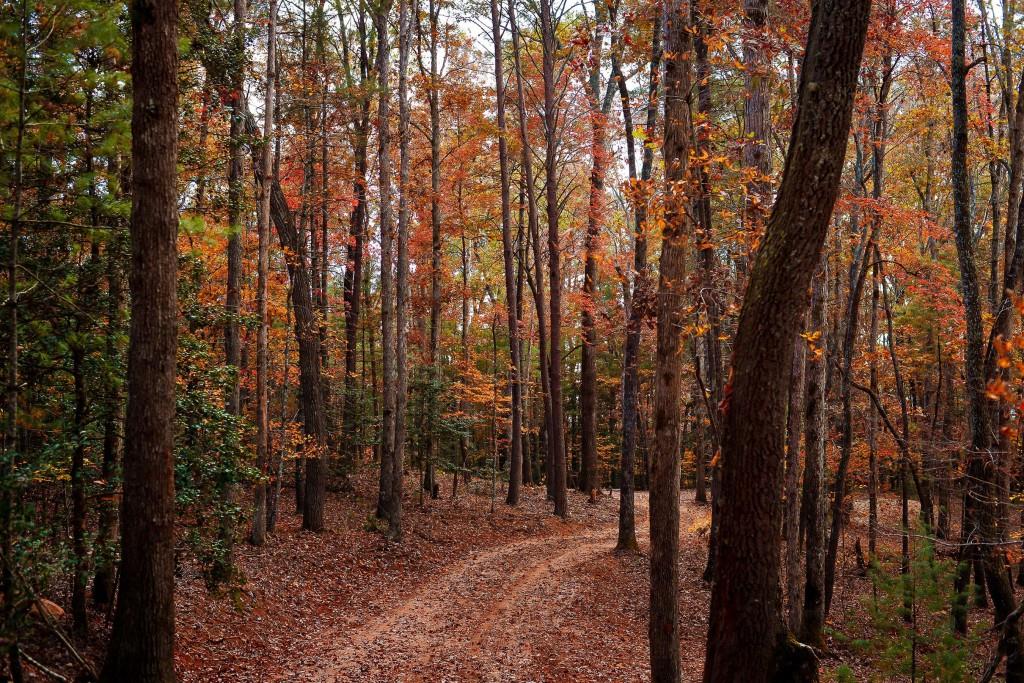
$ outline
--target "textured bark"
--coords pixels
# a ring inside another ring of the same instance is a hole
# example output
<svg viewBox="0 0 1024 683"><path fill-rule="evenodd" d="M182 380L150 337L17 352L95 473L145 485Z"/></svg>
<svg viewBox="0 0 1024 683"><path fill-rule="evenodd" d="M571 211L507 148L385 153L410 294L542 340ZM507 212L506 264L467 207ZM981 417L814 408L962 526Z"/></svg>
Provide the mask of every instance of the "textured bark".
<svg viewBox="0 0 1024 683"><path fill-rule="evenodd" d="M877 547L878 512L879 471L876 437L878 418L875 410L869 412L867 423L867 437L869 452L868 492L869 498L868 553L870 562L875 558ZM876 356L878 329L878 309L880 292L879 273L879 265L875 264L872 269L872 291L868 345L870 391L878 394L878 372Z"/></svg>
<svg viewBox="0 0 1024 683"><path fill-rule="evenodd" d="M713 458L720 445L720 435L716 425L717 419L716 408L722 397L721 305L715 281L719 265L713 240L711 194L711 183L706 163L697 167L698 185L696 212L700 250L700 277L701 286L698 305L704 306L708 329L704 335L704 350L709 396L705 403L708 420L712 424L710 452ZM710 84L711 72L706 41L710 28L706 17L695 0L691 5L696 30L694 34L698 103L698 113L708 121L712 115ZM695 142L697 154L700 158L707 159L711 157L709 126L700 126L697 131ZM704 454L701 450L699 457L703 466ZM703 492L703 479L697 493ZM711 516L716 516L713 507Z"/></svg>
<svg viewBox="0 0 1024 683"><path fill-rule="evenodd" d="M270 216L277 231L281 248L286 255L299 356L300 402L304 432L311 445L303 453L304 475L301 479L303 528L313 531L322 531L324 527L323 511L326 494L326 466L327 438L326 415L320 376L320 338L312 300L309 271L300 255L300 236L286 198L278 182L274 180L271 189ZM261 158L262 142L252 145L253 162L257 183L262 183L262 174L258 169L257 160ZM246 114L246 133L259 141L261 136L254 118Z"/></svg>
<svg viewBox="0 0 1024 683"><path fill-rule="evenodd" d="M744 140L742 154L743 167L752 173L746 187L746 195L744 207L744 225L746 230L752 233L750 240L763 229L771 194L771 187L768 177L771 167L771 156L768 144L771 131L771 121L769 107L769 88L771 76L764 32L767 21L768 0L744 0L743 31L744 99ZM742 274L746 271L748 255L742 253L737 262Z"/></svg>
<svg viewBox="0 0 1024 683"><path fill-rule="evenodd" d="M752 273L740 316L734 347L732 379L724 400L721 496L728 504L722 506L718 566L712 594L704 680L708 683L722 681L817 680L817 665L812 655L790 639L783 619L779 572L781 537L781 497L785 434L785 393L799 322L808 304L808 285L819 260L839 186L871 1L821 0L814 5L799 89L799 104L780 188Z"/></svg>
<svg viewBox="0 0 1024 683"><path fill-rule="evenodd" d="M655 379L655 446L652 461L650 491L650 614L649 629L652 681L656 683L675 682L680 680L678 601L680 425L681 361L682 357L681 332L686 301L683 295L685 286L686 242L694 232L689 197L693 177L689 165L692 146L690 113L687 98L691 82L689 55L692 45L688 8L677 3L667 6L665 32L666 57L663 153L665 161L665 226L663 231L656 302L657 318L657 341Z"/></svg>
<svg viewBox="0 0 1024 683"><path fill-rule="evenodd" d="M392 207L392 175L390 145L390 48L388 18L391 6L391 0L383 0L374 17L378 40L376 62L379 97L377 128L378 132L378 184L380 200L379 218L380 228L381 271L380 276L382 370L383 391L379 489L376 515L387 520L394 472L395 438L394 421L396 397L394 306L394 223Z"/></svg>
<svg viewBox="0 0 1024 683"><path fill-rule="evenodd" d="M241 236L244 229L243 208L244 184L244 136L245 123L243 115L246 106L243 101L246 64L245 43L246 0L234 0L234 24L231 37L232 67L228 76L230 83L230 95L228 205L227 277L224 331L225 360L236 372L229 387L226 403L227 411L234 415L240 415L240 384L238 380L241 364L241 345L239 321L241 300L242 256Z"/></svg>
<svg viewBox="0 0 1024 683"><path fill-rule="evenodd" d="M539 217L528 131L528 112L525 99L525 89L521 61L520 38L515 11L515 0L509 0L508 10L513 49L512 53L516 80L517 107L521 156L520 162L523 184L527 201L528 239L532 243L533 261L533 291L538 327L538 338L540 386L544 411L541 433L545 435L550 434L552 409L549 378L547 317L544 307L544 282L539 232ZM549 497L552 493L553 479L549 475L546 481ZM546 456L546 464L550 466L551 458Z"/></svg>
<svg viewBox="0 0 1024 683"><path fill-rule="evenodd" d="M562 517L568 517L566 467L562 396L561 296L562 283L559 226L560 209L558 195L558 145L555 61L557 47L550 0L540 0L540 27L541 31L545 150L545 202L548 248L548 262L550 285L550 340L548 381L551 407L548 440L548 454L552 476L551 480L555 515Z"/></svg>
<svg viewBox="0 0 1024 683"><path fill-rule="evenodd" d="M642 325L648 310L642 302L647 296L650 289L647 254L647 193L643 191L634 201L634 244L633 283L627 310L627 323L623 362L622 428L623 432L620 469L620 501L617 548L621 550L635 550L637 546L635 527L634 484L635 459L638 425L639 359ZM660 1L654 8L645 132L648 140L655 136L659 106L659 88L662 52L662 11ZM634 134L628 88L619 67L617 54L613 52L613 79L617 80L622 108L630 181L637 180ZM650 181L654 158L654 148L645 144L638 186L645 188Z"/></svg>
<svg viewBox="0 0 1024 683"><path fill-rule="evenodd" d="M177 235L178 223L176 177L177 151L178 16L176 3L136 0L131 7L133 104L132 109L132 195L131 226L132 252L130 283L132 297L127 389L128 394L123 475L121 579L109 648L100 680L108 682L170 683L174 681L174 483L173 460L177 327Z"/></svg>
<svg viewBox="0 0 1024 683"><path fill-rule="evenodd" d="M985 397L987 380L996 376L993 342L997 335L1013 331L1007 298L1014 290L1024 251L1020 239L1014 246L1010 264L1004 276L1004 300L993 326L987 355L983 345L982 307L971 227L970 194L967 164L968 118L966 92L965 35L965 0L952 0L951 53L953 127L951 169L954 206L954 231L960 269L960 281L966 320L966 337L965 368L971 443L967 468L967 489L964 501L964 536L961 547L961 567L972 549L982 559L985 580L993 601L995 624L1006 624L1000 646L1006 654L1006 681L1024 681L1024 660L1019 623L1015 620L1007 621L1017 607L1002 548L994 542L998 541L997 500L997 474L988 464L991 450L998 445L998 435L993 433L992 411ZM963 586L962 573L957 581Z"/></svg>
<svg viewBox="0 0 1024 683"><path fill-rule="evenodd" d="M395 358L397 375L394 436L394 450L391 485L387 514L389 538L396 540L402 537L402 495L406 433L406 416L408 387L407 332L409 260L408 252L410 211L409 202L409 134L408 70L411 24L409 0L399 0L399 138L400 156L399 179L399 204L396 279L396 325Z"/></svg>
<svg viewBox="0 0 1024 683"><path fill-rule="evenodd" d="M598 343L594 317L597 265L596 256L603 210L605 165L604 114L595 108L596 102L591 103L591 145L592 161L587 228L585 238L585 258L583 292L584 299L581 320L582 335L580 396L581 460L579 489L588 495L598 488L598 465L596 428L597 384L596 356Z"/></svg>
<svg viewBox="0 0 1024 683"><path fill-rule="evenodd" d="M826 511L825 500L825 451L827 434L825 385L827 352L824 332L826 317L827 269L823 263L813 282L812 300L809 317L808 333L820 335L815 343L815 351L809 352L806 359L806 381L804 401L804 428L805 462L802 511L806 542L806 565L802 611L799 629L795 630L801 641L814 646L824 646L824 579Z"/></svg>
<svg viewBox="0 0 1024 683"><path fill-rule="evenodd" d="M430 212L431 222L430 319L429 358L434 382L439 385L441 380L441 369L438 357L441 327L441 283L442 267L440 186L441 166L440 91L438 64L438 48L440 3L436 0L429 0L428 8L429 30L429 49L430 59L428 76L429 82L427 91L430 117L431 175ZM428 426L429 438L422 487L433 495L434 487L434 471L438 448L437 425L432 420Z"/></svg>
<svg viewBox="0 0 1024 683"><path fill-rule="evenodd" d="M106 605L113 601L115 589L115 551L112 546L117 533L118 509L116 498L115 479L121 452L121 422L123 413L120 382L112 379L105 387L106 397L103 418L103 451L101 469L101 479L104 483L104 493L98 504L98 528L95 543L95 569L92 594L93 602L98 605ZM113 359L118 357L118 337L121 333L123 322L122 312L124 279L120 263L124 240L119 230L116 236L108 243L106 256L107 314L105 337L105 353L107 357Z"/></svg>
<svg viewBox="0 0 1024 683"><path fill-rule="evenodd" d="M800 477L800 445L802 428L805 345L798 342L794 346L793 362L788 390L786 463L784 488L785 498L784 530L786 546L786 570L788 618L788 626L793 633L799 632L802 610L801 582L800 505L798 493Z"/></svg>
<svg viewBox="0 0 1024 683"><path fill-rule="evenodd" d="M494 66L500 176L502 239L510 360L509 373L511 412L509 479L506 501L507 505L518 505L523 475L522 394L518 312L519 308L515 266L513 255L514 248L511 221L510 177L507 140L507 129L505 111L505 83L501 29L500 4L498 0L490 0L491 26L495 57Z"/></svg>
<svg viewBox="0 0 1024 683"><path fill-rule="evenodd" d="M353 163L354 167L353 194L355 201L349 220L349 239L346 249L346 266L344 278L345 330L345 368L343 421L344 469L351 470L354 466L360 442L357 426L360 395L356 393L357 370L357 335L360 318L360 312L363 256L367 207L367 159L369 135L371 98L366 85L369 74L365 13L361 4L357 20L359 36L359 79L360 91L359 112L354 128Z"/></svg>
<svg viewBox="0 0 1024 683"><path fill-rule="evenodd" d="M250 542L258 547L266 542L267 526L266 522L267 490L265 479L269 474L269 453L268 449L269 427L267 384L268 366L268 323L267 298L269 259L269 234L271 195L270 189L273 184L273 147L271 143L274 124L274 83L275 61L276 0L270 0L268 7L268 38L264 116L262 172L263 181L260 187L260 203L258 215L257 291L256 296L257 311L256 392L256 425L257 429L256 466L262 477L254 487L253 513Z"/></svg>

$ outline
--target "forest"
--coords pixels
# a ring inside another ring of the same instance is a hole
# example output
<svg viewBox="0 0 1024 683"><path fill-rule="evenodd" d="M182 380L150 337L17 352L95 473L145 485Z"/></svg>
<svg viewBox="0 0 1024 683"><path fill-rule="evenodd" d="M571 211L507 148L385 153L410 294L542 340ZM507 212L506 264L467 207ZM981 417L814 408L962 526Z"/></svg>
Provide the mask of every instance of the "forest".
<svg viewBox="0 0 1024 683"><path fill-rule="evenodd" d="M1024 8L1005 0L0 0L0 680L121 683L245 681L432 682L1024 682L1024 96Z"/></svg>

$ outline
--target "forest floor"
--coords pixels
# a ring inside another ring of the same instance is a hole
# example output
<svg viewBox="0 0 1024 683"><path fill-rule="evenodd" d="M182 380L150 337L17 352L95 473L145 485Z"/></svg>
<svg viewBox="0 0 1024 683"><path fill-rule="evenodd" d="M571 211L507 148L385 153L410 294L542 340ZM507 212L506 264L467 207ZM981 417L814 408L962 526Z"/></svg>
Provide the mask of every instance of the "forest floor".
<svg viewBox="0 0 1024 683"><path fill-rule="evenodd" d="M329 495L327 531L319 535L302 532L296 515L285 514L265 548L239 547L236 555L246 581L238 590L218 595L208 593L195 566L183 561L177 583L177 668L181 683L272 681L374 682L647 681L648 538L646 493L637 494L638 553L616 553L618 497L605 492L592 504L581 493L569 492L570 520L553 518L542 487L525 487L522 505L514 509L504 505L500 490L492 513L489 486L477 481L450 499L450 479L443 484L445 498L421 502L416 491L406 492L403 541L389 542L372 524L372 481L358 481L357 494ZM695 503L693 490L683 492L681 510L680 605L681 655L684 681L701 680L710 588L702 581L711 507ZM859 680L901 680L891 674L878 679L872 662L843 644L866 634L868 620L863 600L872 593L870 580L855 572L853 539L866 543L866 501L858 499L844 540L832 614L832 629L849 637L830 637L824 673L846 664ZM887 496L881 504L880 554L897 557L900 537L883 529L898 529L899 501ZM96 615L94 637L83 650L98 662L106 634L103 615Z"/></svg>

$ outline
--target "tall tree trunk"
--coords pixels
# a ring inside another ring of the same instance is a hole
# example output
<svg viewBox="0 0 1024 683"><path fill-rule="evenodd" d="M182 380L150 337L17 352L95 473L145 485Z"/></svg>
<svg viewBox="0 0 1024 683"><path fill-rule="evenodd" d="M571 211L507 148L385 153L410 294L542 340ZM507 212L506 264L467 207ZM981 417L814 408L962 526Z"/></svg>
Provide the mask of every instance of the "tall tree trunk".
<svg viewBox="0 0 1024 683"><path fill-rule="evenodd" d="M359 81L360 89L359 114L355 123L353 151L354 176L353 183L353 193L355 200L349 220L349 239L346 249L346 266L344 278L345 324L345 363L343 429L345 447L343 469L349 471L355 468L357 454L361 444L357 434L360 405L363 398L356 390L357 333L359 328L364 244L367 207L367 160L369 133L371 96L365 86L369 77L369 64L367 44L367 32L364 5L360 4L357 20L359 39Z"/></svg>
<svg viewBox="0 0 1024 683"><path fill-rule="evenodd" d="M227 282L224 335L225 357L226 363L232 366L235 374L228 389L227 410L233 415L240 415L240 384L238 379L241 363L240 317L242 262L242 233L244 229L243 207L244 185L244 133L245 123L243 115L244 80L247 60L245 50L245 26L247 10L246 0L234 0L234 22L231 39L232 61L233 67L228 76L230 80L229 168L228 189L228 213Z"/></svg>
<svg viewBox="0 0 1024 683"><path fill-rule="evenodd" d="M644 145L643 157L637 193L634 202L634 241L633 282L627 314L627 324L623 360L622 428L623 432L620 469L620 501L617 546L618 550L635 550L637 546L635 527L634 482L635 457L638 427L639 361L642 324L648 310L645 300L650 292L647 252L647 198L646 187L650 182L655 151L651 145ZM660 1L653 9L654 16L650 57L648 95L645 128L646 140L655 137L659 104L659 88L662 52L662 11ZM623 117L630 180L634 182L637 178L635 155L634 134L628 88L619 66L617 53L612 51L613 77L618 84Z"/></svg>
<svg viewBox="0 0 1024 683"><path fill-rule="evenodd" d="M686 301L682 295L685 287L686 241L694 231L688 197L690 184L695 181L690 168L691 138L691 119L687 99L691 82L689 56L692 46L688 8L676 3L667 5L665 35L666 56L663 155L665 160L665 218L656 302L657 318L657 342L655 380L655 448L652 461L650 491L650 611L649 632L652 681L656 683L677 682L680 676L678 606L679 497L680 455L681 332Z"/></svg>
<svg viewBox="0 0 1024 683"><path fill-rule="evenodd" d="M438 356L441 328L441 279L442 271L440 179L441 171L440 89L438 66L438 28L440 5L437 0L429 0L428 13L430 35L429 40L429 51L430 55L428 100L430 116L431 174L430 210L431 214L431 277L429 354L432 380L439 386L441 379L441 369ZM439 445L434 416L437 412L436 407L430 411L428 450L424 469L423 488L433 495L435 462ZM436 394L431 400L437 402Z"/></svg>
<svg viewBox="0 0 1024 683"><path fill-rule="evenodd" d="M528 111L526 107L524 79L521 62L520 36L515 13L515 0L509 0L508 7L510 29L512 34L513 59L517 88L517 105L521 158L522 183L525 187L528 209L529 238L532 243L534 266L534 285L533 290L538 326L539 372L544 411L542 431L546 436L551 433L552 407L550 390L547 316L544 309L544 282L539 231L539 216L528 131ZM547 482L549 497L553 494L553 481L549 475ZM550 467L551 461L550 456L545 459Z"/></svg>
<svg viewBox="0 0 1024 683"><path fill-rule="evenodd" d="M558 105L556 101L555 60L557 47L550 0L540 0L545 151L545 193L548 236L548 260L550 284L550 325L549 388L551 411L548 439L548 457L551 463L554 513L561 517L568 517L562 393L561 300L562 279L561 270L561 249L558 224L560 213L558 194Z"/></svg>
<svg viewBox="0 0 1024 683"><path fill-rule="evenodd" d="M983 561L985 578L994 606L996 624L1002 627L1001 650L1006 653L1006 681L1024 681L1024 655L1019 624L1015 616L1016 602L1003 551L998 544L997 499L997 474L989 465L989 454L999 438L992 433L991 411L985 396L987 380L996 376L994 345L990 341L988 353L984 352L980 293L970 221L970 192L967 165L968 119L966 92L965 35L965 0L952 0L951 54L953 126L951 163L954 209L954 231L960 269L960 280L966 319L966 379L971 445L967 467L967 492L964 499L964 537L961 548L961 567L968 548L974 548ZM993 327L991 339L1012 334L1008 301L1009 293L1015 291L1021 263L1024 258L1024 247L1018 239L1005 275L1003 304ZM963 587L962 574L958 582Z"/></svg>
<svg viewBox="0 0 1024 683"><path fill-rule="evenodd" d="M706 163L702 163L698 168L699 188L697 204L698 240L701 245L701 296L705 309L708 329L705 335L705 364L707 368L710 396L707 402L707 411L713 437L711 446L712 458L720 446L720 432L716 425L718 417L713 414L722 397L721 305L718 298L714 280L718 265L718 257L713 243L711 200L711 185ZM710 85L711 69L708 59L708 50L706 42L710 29L705 13L699 9L698 2L694 0L692 10L696 30L694 34L697 73L698 111L702 117L711 117ZM718 488L713 486L712 515L712 532L709 536L708 564L706 568L706 580L713 576L714 546L717 541L717 522L719 502L715 493ZM708 125L702 125L698 129L696 137L697 156L708 160L711 156ZM718 466L713 465L712 479L717 479Z"/></svg>
<svg viewBox="0 0 1024 683"><path fill-rule="evenodd" d="M869 452L869 481L868 485L869 501L869 560L874 560L877 550L879 470L876 438L878 419L875 411L871 411L868 417L867 428L867 436ZM879 388L877 362L875 355L878 331L878 307L880 294L879 267L876 263L872 269L872 291L868 345L870 390L877 395Z"/></svg>
<svg viewBox="0 0 1024 683"><path fill-rule="evenodd" d="M397 374L394 426L394 450L391 487L387 512L389 539L400 539L402 534L402 491L404 468L404 455L406 436L406 417L408 386L407 347L407 329L409 258L408 254L410 213L409 202L409 143L408 64L410 44L411 20L408 0L399 0L399 141L400 151L398 237L397 250L395 359Z"/></svg>
<svg viewBox="0 0 1024 683"><path fill-rule="evenodd" d="M765 47L767 43L764 33L768 16L768 0L744 0L743 36L744 96L744 140L742 152L742 164L750 174L746 186L743 221L749 243L742 248L737 263L740 274L745 275L751 247L763 228L771 195L770 182L768 178L771 168L771 155L768 145L771 132L771 121L769 107L770 66Z"/></svg>
<svg viewBox="0 0 1024 683"><path fill-rule="evenodd" d="M260 188L260 204L258 218L257 302L256 414L257 439L256 450L256 466L262 476L255 486L252 523L250 542L259 547L266 542L266 521L267 489L265 480L268 475L269 456L268 449L269 426L267 386L268 362L267 340L268 336L268 323L267 298L269 259L269 234L271 191L273 183L273 156L274 96L276 0L270 0L268 7L268 24L266 82L264 109L263 152L262 167L263 181Z"/></svg>
<svg viewBox="0 0 1024 683"><path fill-rule="evenodd" d="M173 683L174 679L174 486L173 459L177 330L177 236L178 222L176 176L178 141L178 16L176 4L136 0L131 11L133 104L132 108L131 313L126 431L123 475L121 580L110 643L101 678L105 682Z"/></svg>
<svg viewBox="0 0 1024 683"><path fill-rule="evenodd" d="M599 0L595 4L595 21L586 71L580 68L584 77L589 107L591 136L591 167L587 223L584 242L585 256L581 326L582 334L580 392L580 475L578 481L579 490L593 497L599 485L596 423L597 397L597 381L596 358L598 340L595 325L595 317L597 274L597 254L599 247L601 220L604 210L604 181L607 158L605 135L605 117L611 105L613 91L610 86L603 105L600 91L602 51L609 7Z"/></svg>
<svg viewBox="0 0 1024 683"><path fill-rule="evenodd" d="M785 433L785 388L788 384L799 321L806 311L810 280L819 260L839 187L871 0L822 0L814 4L799 89L799 104L780 188L751 276L735 336L732 379L724 398L721 496L730 503L721 507L720 540L717 550L718 572L713 586L704 679L708 683L722 681L817 680L817 664L812 654L789 639L783 616L779 579L781 499Z"/></svg>
<svg viewBox="0 0 1024 683"><path fill-rule="evenodd" d="M826 518L825 441L827 437L825 384L827 350L825 346L826 303L828 274L827 259L823 259L818 272L814 277L808 332L815 341L806 355L806 378L804 402L804 431L805 457L803 500L801 507L804 517L802 521L806 540L806 566L802 612L799 629L794 631L802 642L818 647L824 645L825 606L824 601L824 572L826 541L825 534Z"/></svg>
<svg viewBox="0 0 1024 683"><path fill-rule="evenodd" d="M787 437L784 488L785 505L784 526L786 549L786 574L788 617L788 627L794 633L799 632L802 616L801 576L800 509L800 498L798 494L800 478L800 446L802 431L802 417L804 408L803 393L805 357L805 345L798 341L794 346L793 363L789 381L786 426Z"/></svg>
<svg viewBox="0 0 1024 683"><path fill-rule="evenodd" d="M99 511L97 536L94 543L96 556L92 595L93 602L98 605L109 605L114 597L116 564L115 559L114 538L117 532L118 510L116 499L115 479L121 448L121 422L123 413L120 382L115 379L107 382L105 388L107 394L103 417L103 451L101 467L101 479L104 483L104 493L97 506ZM121 251L124 245L124 239L119 225L118 231L106 245L107 314L104 351L106 358L113 360L119 356L117 340L121 333L123 322L122 312L124 280L121 268Z"/></svg>
<svg viewBox="0 0 1024 683"><path fill-rule="evenodd" d="M509 485L506 500L507 505L518 505L523 470L522 411L522 394L518 312L519 308L515 266L513 255L514 247L511 228L510 176L507 143L507 131L505 111L505 84L500 9L499 0L490 0L491 25L494 50L494 68L496 95L496 115L498 131L502 227L502 240L510 357L510 385L511 417Z"/></svg>
<svg viewBox="0 0 1024 683"><path fill-rule="evenodd" d="M394 320L394 222L392 208L392 175L390 145L390 46L388 21L392 0L382 0L374 17L377 33L377 49L376 66L379 94L378 117L378 182L380 202L379 215L381 250L381 272L380 276L382 367L383 402L379 486L377 516L383 519L388 518L395 463L395 441L394 418L396 407L395 339Z"/></svg>

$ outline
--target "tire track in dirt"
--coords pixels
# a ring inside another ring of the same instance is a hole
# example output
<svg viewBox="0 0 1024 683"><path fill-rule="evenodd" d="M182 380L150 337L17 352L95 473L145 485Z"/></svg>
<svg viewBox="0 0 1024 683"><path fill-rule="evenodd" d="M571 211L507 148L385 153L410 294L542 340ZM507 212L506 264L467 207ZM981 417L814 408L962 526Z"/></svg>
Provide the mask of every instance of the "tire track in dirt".
<svg viewBox="0 0 1024 683"><path fill-rule="evenodd" d="M343 644L322 658L320 666L304 669L294 680L331 682L498 681L528 680L529 667L523 656L529 651L530 622L540 613L557 613L561 596L550 587L566 572L613 549L618 534L615 524L582 533L524 540L482 552L452 566L395 609L349 634L340 634ZM646 500L638 496L638 535L646 536Z"/></svg>

